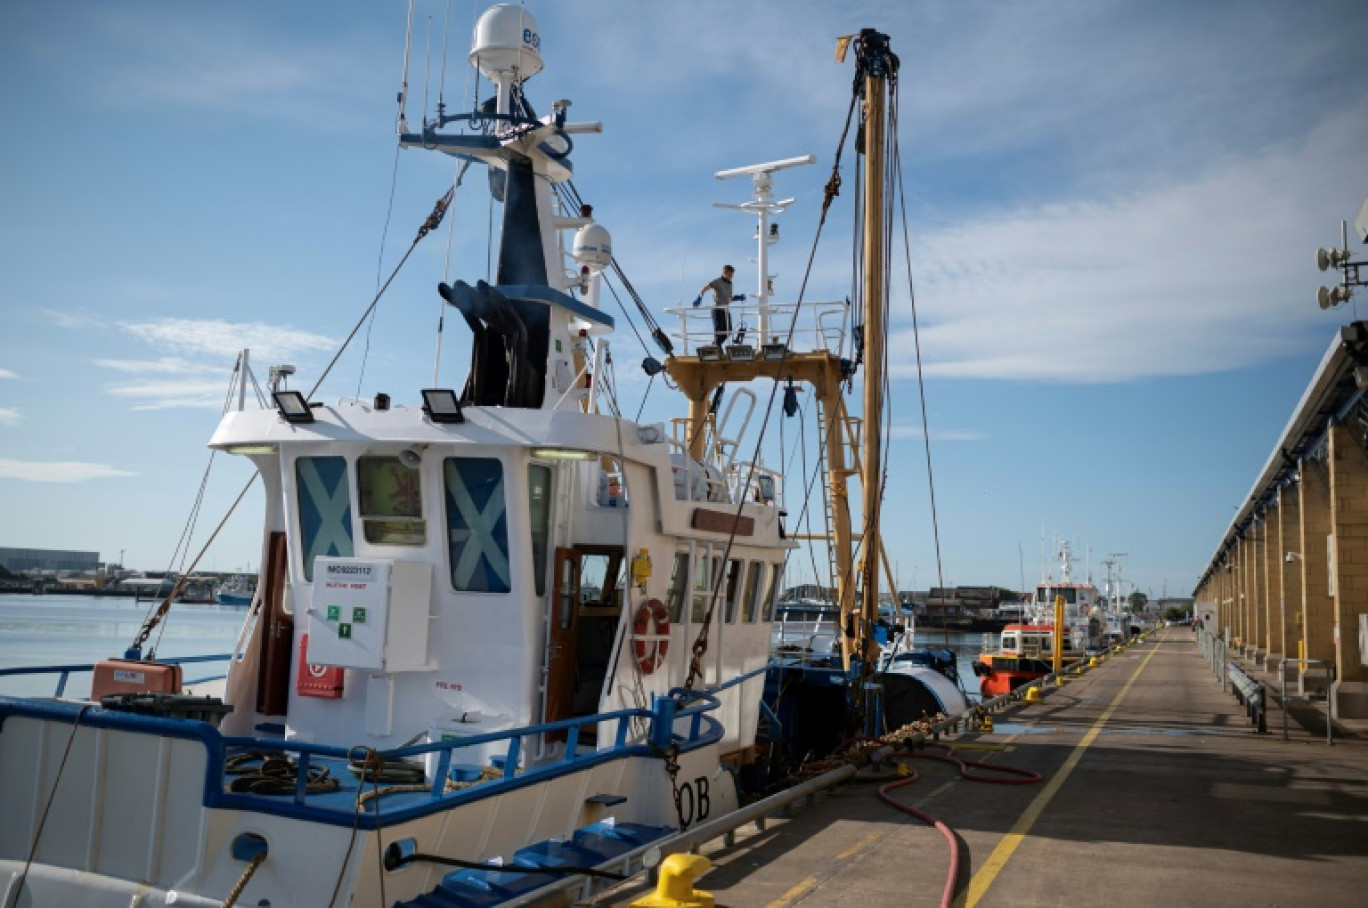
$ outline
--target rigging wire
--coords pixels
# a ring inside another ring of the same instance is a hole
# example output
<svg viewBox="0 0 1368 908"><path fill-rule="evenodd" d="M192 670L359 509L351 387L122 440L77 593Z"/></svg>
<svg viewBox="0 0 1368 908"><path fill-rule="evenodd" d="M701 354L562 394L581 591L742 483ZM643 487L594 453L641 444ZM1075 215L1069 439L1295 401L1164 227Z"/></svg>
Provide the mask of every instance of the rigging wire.
<svg viewBox="0 0 1368 908"><path fill-rule="evenodd" d="M896 186L898 190L898 202L901 215L905 262L906 266L921 414L925 458L927 469L929 498L938 584L944 590L944 580L933 467L929 435L924 376L914 284L911 268L910 238L908 233L904 186L900 155L894 153ZM947 622L942 621L947 648L949 644L949 632ZM896 128L893 133L895 151L898 147ZM896 123L897 109L894 105L893 114Z"/></svg>
<svg viewBox="0 0 1368 908"><path fill-rule="evenodd" d="M396 193L400 146L396 143L392 168L389 196L377 257L376 288L380 286L383 275L383 260L388 231L391 221ZM374 323L374 317L368 317L364 348L358 373L355 397L360 398L370 347L371 334Z"/></svg>
<svg viewBox="0 0 1368 908"><path fill-rule="evenodd" d="M379 302L421 240L439 226L454 195L454 186L440 198L401 259L392 271L389 277L377 292L372 301L322 373L307 396L306 400L314 396L343 353Z"/></svg>

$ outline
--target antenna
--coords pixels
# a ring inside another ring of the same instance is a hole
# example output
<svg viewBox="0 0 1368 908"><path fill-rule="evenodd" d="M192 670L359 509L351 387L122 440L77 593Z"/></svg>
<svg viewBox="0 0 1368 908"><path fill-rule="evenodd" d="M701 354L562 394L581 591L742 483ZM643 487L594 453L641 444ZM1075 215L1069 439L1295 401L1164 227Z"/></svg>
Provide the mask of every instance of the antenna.
<svg viewBox="0 0 1368 908"><path fill-rule="evenodd" d="M714 207L725 208L752 214L757 217L758 271L757 294L759 317L758 329L762 344L772 342L769 331L769 299L772 293L771 283L773 276L768 273L768 247L779 240L778 224L770 225L770 216L783 213L796 199L774 200L772 192L772 176L776 171L815 163L815 154L718 171L714 174L719 181L750 175L753 180L753 200L742 204L714 203Z"/></svg>
<svg viewBox="0 0 1368 908"><path fill-rule="evenodd" d="M398 132L401 136L408 132L406 117L406 104L408 89L408 79L414 9L414 0L410 0L406 28L406 38L400 91L398 97L399 108L398 123Z"/></svg>
<svg viewBox="0 0 1368 908"><path fill-rule="evenodd" d="M439 126L445 113L444 95L446 66L449 37L450 9L450 0L447 0L445 11L441 62L439 84L439 91L437 107L437 111Z"/></svg>

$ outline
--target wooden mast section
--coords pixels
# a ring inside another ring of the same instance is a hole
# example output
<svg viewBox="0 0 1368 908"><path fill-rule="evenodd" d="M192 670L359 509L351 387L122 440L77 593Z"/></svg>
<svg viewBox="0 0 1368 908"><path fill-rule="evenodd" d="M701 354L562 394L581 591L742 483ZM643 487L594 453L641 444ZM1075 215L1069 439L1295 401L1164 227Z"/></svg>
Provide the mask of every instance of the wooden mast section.
<svg viewBox="0 0 1368 908"><path fill-rule="evenodd" d="M864 76L864 238L863 242L864 332L864 437L861 474L863 540L859 573L861 580L861 607L854 640L846 639L845 661L858 656L866 667L873 665L879 651L873 633L879 610L880 515L883 491L882 472L882 428L886 366L886 336L887 288L885 279L887 238L885 228L885 130L889 79L896 71L898 61L889 48L889 37L869 28L862 31L856 46L856 61ZM851 627L842 602L844 626Z"/></svg>

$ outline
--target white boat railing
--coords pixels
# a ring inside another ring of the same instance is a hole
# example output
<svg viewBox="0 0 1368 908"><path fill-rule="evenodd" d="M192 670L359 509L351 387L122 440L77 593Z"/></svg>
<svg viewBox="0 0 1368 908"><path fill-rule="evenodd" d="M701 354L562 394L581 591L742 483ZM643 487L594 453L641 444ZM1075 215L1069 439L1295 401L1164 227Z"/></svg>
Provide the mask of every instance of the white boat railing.
<svg viewBox="0 0 1368 908"><path fill-rule="evenodd" d="M723 345L738 343L749 345L758 352L764 343L782 343L794 352L826 351L840 356L844 345L849 308L843 300L795 303L768 303L770 337L759 338L760 308L759 303L737 302L724 307L730 314L731 335ZM682 345L682 355L695 355L699 347L716 344L713 313L719 307L703 305L698 307L687 306L666 308L664 312L678 317L679 327L669 336Z"/></svg>

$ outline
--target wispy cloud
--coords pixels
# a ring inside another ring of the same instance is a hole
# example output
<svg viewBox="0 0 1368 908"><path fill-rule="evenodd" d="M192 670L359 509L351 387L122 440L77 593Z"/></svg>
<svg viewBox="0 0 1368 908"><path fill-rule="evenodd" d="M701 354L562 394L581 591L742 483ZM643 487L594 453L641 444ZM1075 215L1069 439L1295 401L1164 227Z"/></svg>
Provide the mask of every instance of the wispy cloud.
<svg viewBox="0 0 1368 908"><path fill-rule="evenodd" d="M185 356L200 356L224 359L235 355L240 349L251 348L253 355L269 361L281 360L309 352L331 350L336 346L333 340L324 336L286 326L279 326L260 323L234 323L223 320L162 319L148 321L119 323L122 330L150 344L175 351Z"/></svg>
<svg viewBox="0 0 1368 908"><path fill-rule="evenodd" d="M17 379L18 375L11 370L0 368L0 379Z"/></svg>
<svg viewBox="0 0 1368 908"><path fill-rule="evenodd" d="M151 360L114 360L98 359L93 362L98 366L120 372L140 374L175 374L180 375L202 373L208 369L202 362L198 364L176 357L164 357Z"/></svg>
<svg viewBox="0 0 1368 908"><path fill-rule="evenodd" d="M938 429L932 428L930 432L930 440L934 442L974 442L986 440L989 436L983 432L975 430L945 429ZM895 424L889 427L889 434L894 439L906 439L921 440L926 437L921 426Z"/></svg>
<svg viewBox="0 0 1368 908"><path fill-rule="evenodd" d="M102 464L75 462L35 462L0 458L0 479L30 482L72 483L104 478L134 476L138 474Z"/></svg>
<svg viewBox="0 0 1368 908"><path fill-rule="evenodd" d="M1308 252L1333 228L1335 215L1368 186L1345 187L1344 178L1368 141L1368 105L1331 120L1299 142L1283 144L1185 179L1161 182L1126 193L1085 197L1008 210L992 211L922 235L914 246L927 376L1102 383L1156 376L1210 373L1254 365L1284 354L1324 327L1312 301L1316 280ZM910 349L911 332L904 317L891 340L891 349ZM912 357L899 357L891 365L895 376L915 375Z"/></svg>
<svg viewBox="0 0 1368 908"><path fill-rule="evenodd" d="M162 381L149 380L127 384L106 386L106 393L132 401L131 410L155 410L185 408L209 409L220 409L224 404L227 383L223 381Z"/></svg>
<svg viewBox="0 0 1368 908"><path fill-rule="evenodd" d="M18 408L10 407L0 407L0 427L12 427L18 424L21 419L21 414Z"/></svg>

